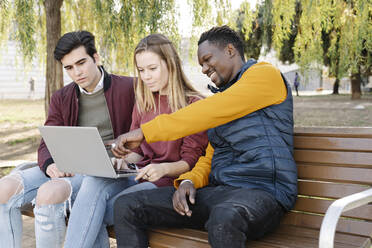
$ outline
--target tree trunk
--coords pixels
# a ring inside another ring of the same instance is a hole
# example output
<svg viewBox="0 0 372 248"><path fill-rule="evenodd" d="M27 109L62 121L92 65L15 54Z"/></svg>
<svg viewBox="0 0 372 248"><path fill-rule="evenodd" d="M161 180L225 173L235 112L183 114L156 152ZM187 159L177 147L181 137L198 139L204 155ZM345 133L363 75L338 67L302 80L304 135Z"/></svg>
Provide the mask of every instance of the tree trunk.
<svg viewBox="0 0 372 248"><path fill-rule="evenodd" d="M361 99L361 77L360 73L353 73L350 78L351 80L351 88L352 94L351 99L354 100Z"/></svg>
<svg viewBox="0 0 372 248"><path fill-rule="evenodd" d="M331 94L339 94L339 81L340 81L337 77L333 85L333 93Z"/></svg>
<svg viewBox="0 0 372 248"><path fill-rule="evenodd" d="M46 72L45 97L45 113L47 117L51 97L54 92L59 89L63 87L63 77L62 66L60 62L54 59L54 50L56 45L58 41L61 36L61 14L60 9L64 0L44 0L44 5L46 16L46 26L47 52L47 56L46 63L47 61Z"/></svg>

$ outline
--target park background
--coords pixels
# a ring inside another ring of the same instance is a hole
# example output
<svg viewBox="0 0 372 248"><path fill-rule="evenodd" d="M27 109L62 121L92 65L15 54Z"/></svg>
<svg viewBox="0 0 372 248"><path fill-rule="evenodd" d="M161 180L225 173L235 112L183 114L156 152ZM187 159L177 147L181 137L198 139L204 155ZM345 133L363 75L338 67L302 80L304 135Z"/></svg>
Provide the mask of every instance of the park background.
<svg viewBox="0 0 372 248"><path fill-rule="evenodd" d="M106 69L111 72L126 75L134 75L132 59L134 47L141 38L155 32L166 34L176 45L182 60L185 71L197 89L207 94L208 78L202 74L196 58L197 41L200 34L213 26L227 24L239 32L244 41L246 57L270 62L280 69L292 87L295 73L300 73L300 96L294 96L294 116L295 126L371 126L372 120L371 68L372 56L372 4L370 0L255 0L251 1L235 0L131 0L0 0L0 177L8 173L15 166L23 161L35 161L37 157L36 151L40 141L40 136L37 127L44 123L51 94L70 81L60 64L54 61L53 52L56 42L63 33L81 29L88 30L95 34L98 49ZM23 247L34 247L32 224L32 220L26 220ZM30 77L35 79L35 92L30 92Z"/></svg>

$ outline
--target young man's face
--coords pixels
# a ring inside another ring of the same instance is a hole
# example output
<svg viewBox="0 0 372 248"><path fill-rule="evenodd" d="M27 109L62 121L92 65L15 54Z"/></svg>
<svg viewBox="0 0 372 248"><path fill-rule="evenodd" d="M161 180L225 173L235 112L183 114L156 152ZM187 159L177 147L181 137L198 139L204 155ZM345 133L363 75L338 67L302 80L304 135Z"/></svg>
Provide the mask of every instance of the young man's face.
<svg viewBox="0 0 372 248"><path fill-rule="evenodd" d="M81 87L85 89L86 91L91 92L93 91L98 83L101 76L101 72L97 66L97 62L100 60L98 54L94 54L93 56L95 60L87 54L84 46L80 46L64 56L61 60L63 66L71 79Z"/></svg>
<svg viewBox="0 0 372 248"><path fill-rule="evenodd" d="M229 82L234 77L233 73L234 63L229 52L228 46L222 48L206 40L206 41L202 42L198 47L198 57L199 63L202 67L202 73L206 74L217 87L220 87Z"/></svg>

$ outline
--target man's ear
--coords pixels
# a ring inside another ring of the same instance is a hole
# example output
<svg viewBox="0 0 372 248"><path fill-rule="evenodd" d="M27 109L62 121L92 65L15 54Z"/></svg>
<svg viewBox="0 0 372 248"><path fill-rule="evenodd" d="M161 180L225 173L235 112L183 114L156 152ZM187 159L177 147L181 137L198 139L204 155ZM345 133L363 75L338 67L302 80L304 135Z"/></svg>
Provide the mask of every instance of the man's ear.
<svg viewBox="0 0 372 248"><path fill-rule="evenodd" d="M230 43L226 46L225 50L228 56L232 58L233 57L236 55L237 51L234 45Z"/></svg>
<svg viewBox="0 0 372 248"><path fill-rule="evenodd" d="M99 57L98 53L94 53L96 54L93 54L93 59L94 57L95 62L97 65L101 65L100 62L100 55Z"/></svg>

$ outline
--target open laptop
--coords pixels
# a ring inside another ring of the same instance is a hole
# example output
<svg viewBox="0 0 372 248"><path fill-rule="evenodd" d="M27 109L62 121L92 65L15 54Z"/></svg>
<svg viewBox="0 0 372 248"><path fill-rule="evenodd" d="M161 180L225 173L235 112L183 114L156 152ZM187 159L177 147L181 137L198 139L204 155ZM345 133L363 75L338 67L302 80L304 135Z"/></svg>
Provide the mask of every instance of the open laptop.
<svg viewBox="0 0 372 248"><path fill-rule="evenodd" d="M104 144L96 127L47 126L40 126L39 130L58 169L64 172L82 174L101 177L116 178L132 176L137 174L136 170L130 169L115 170Z"/></svg>

